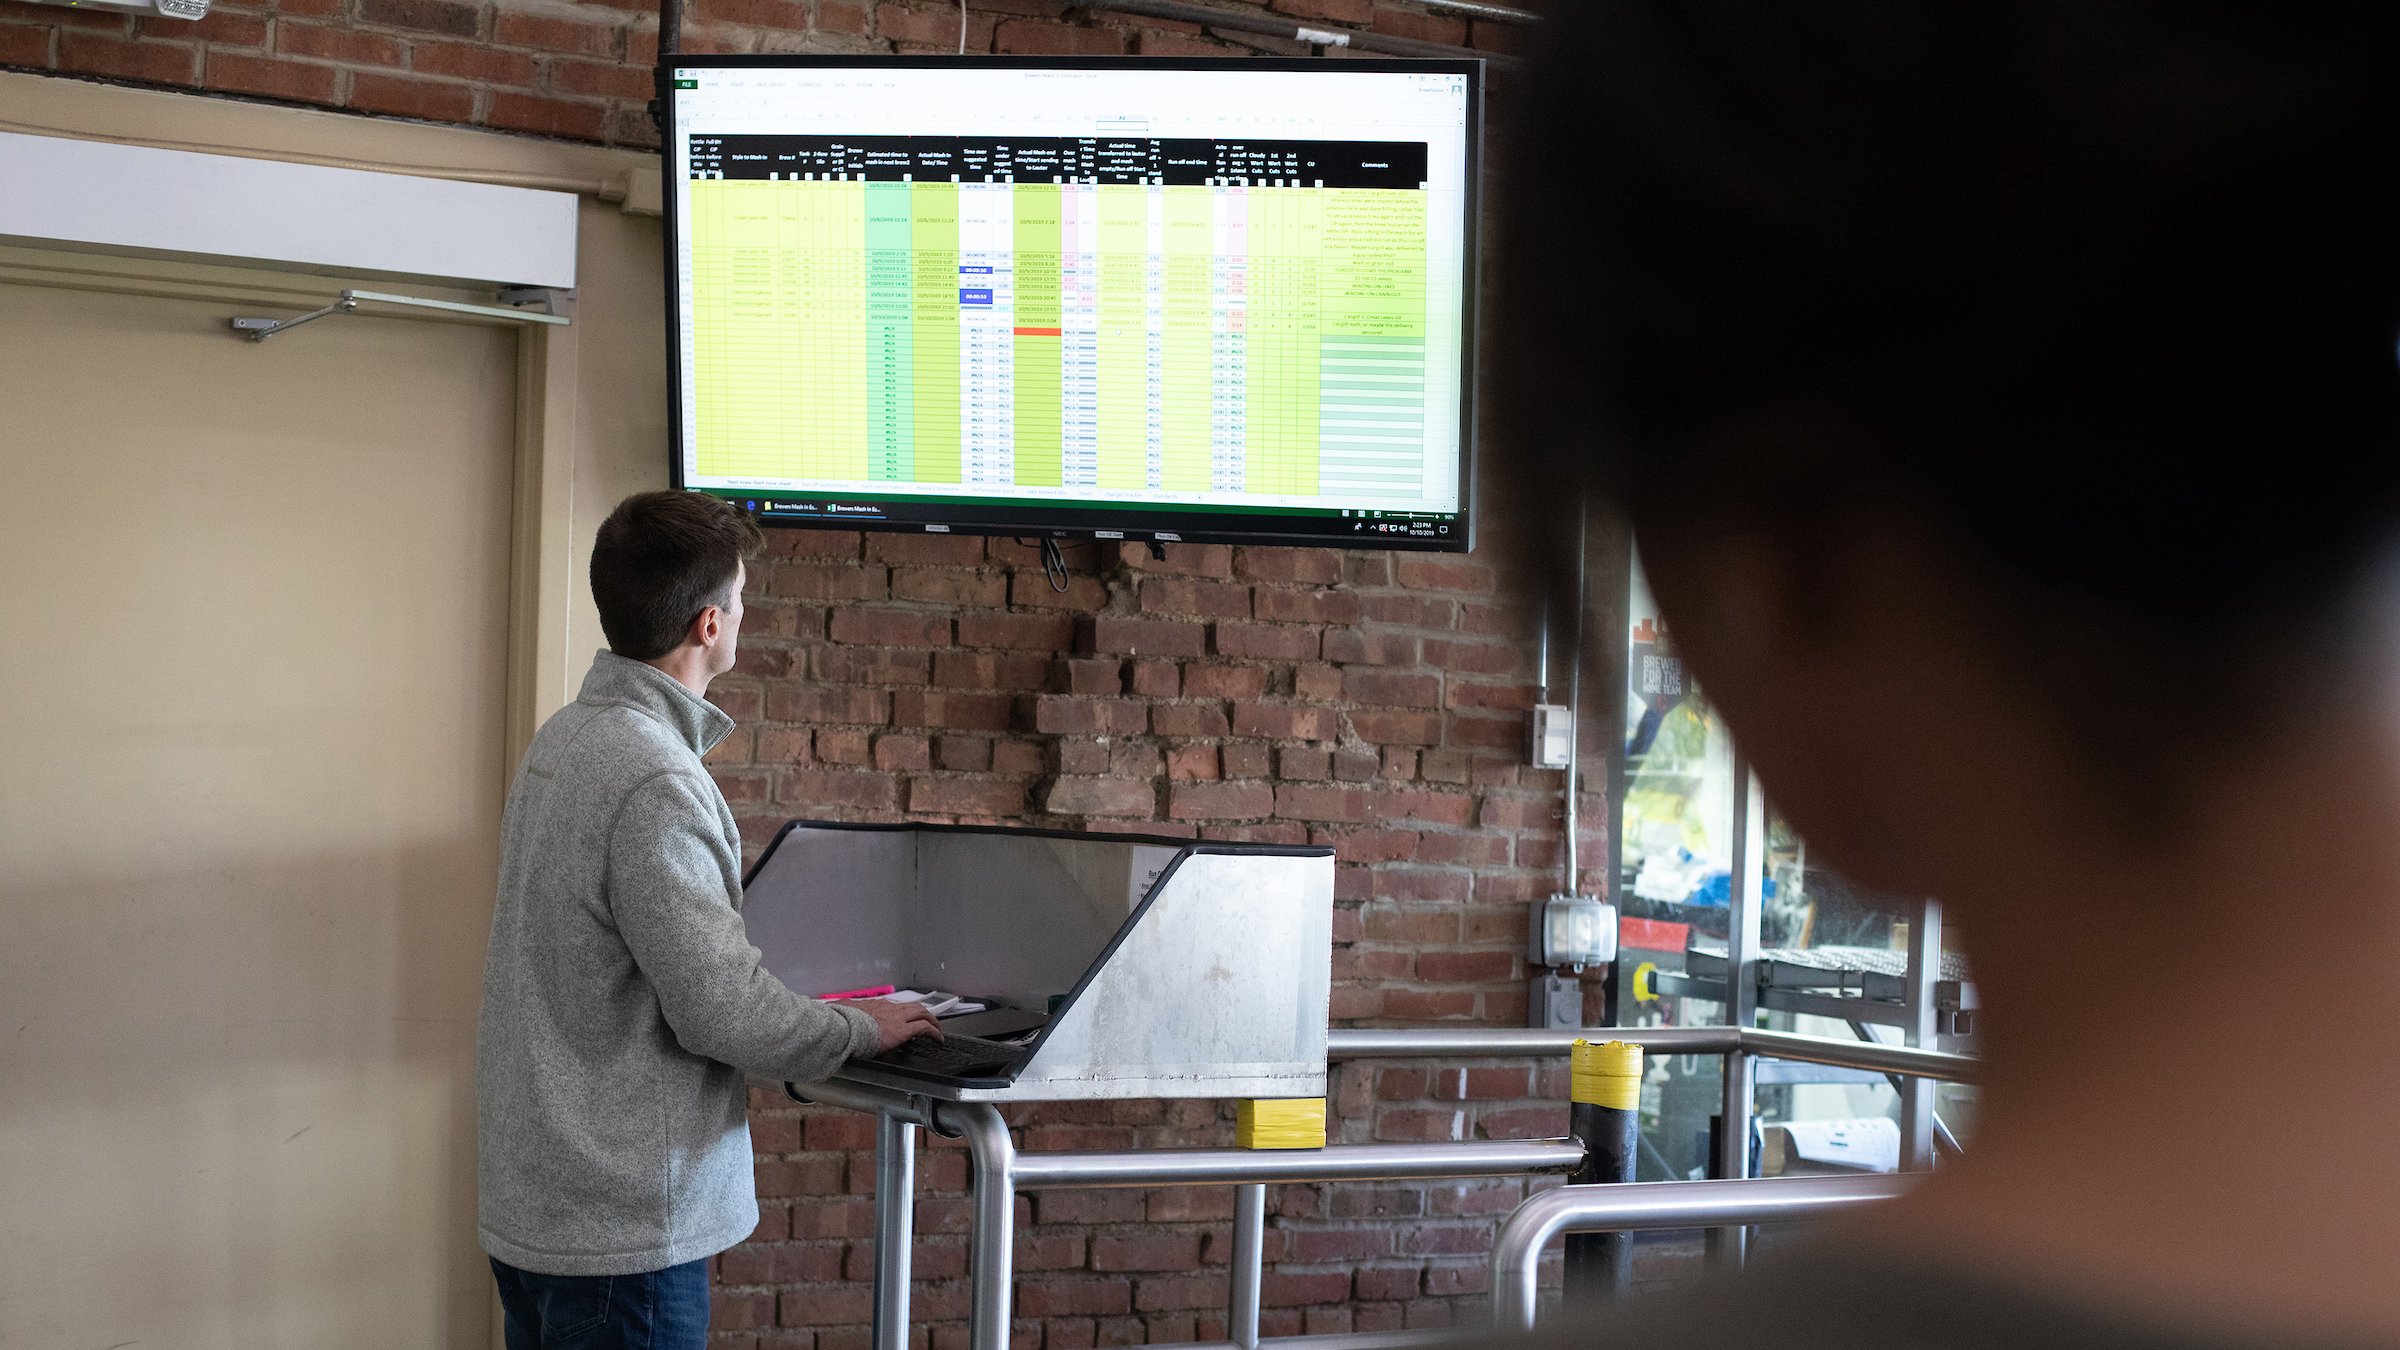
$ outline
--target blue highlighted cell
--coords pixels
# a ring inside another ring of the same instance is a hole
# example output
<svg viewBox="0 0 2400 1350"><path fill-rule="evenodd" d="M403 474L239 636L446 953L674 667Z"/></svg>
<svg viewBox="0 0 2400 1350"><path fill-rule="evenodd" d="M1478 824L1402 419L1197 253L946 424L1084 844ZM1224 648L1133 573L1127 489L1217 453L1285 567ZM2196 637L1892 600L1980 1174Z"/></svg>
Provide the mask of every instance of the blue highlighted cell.
<svg viewBox="0 0 2400 1350"><path fill-rule="evenodd" d="M963 287L959 292L959 303L963 306L990 307L993 303L993 291L988 288L967 289Z"/></svg>

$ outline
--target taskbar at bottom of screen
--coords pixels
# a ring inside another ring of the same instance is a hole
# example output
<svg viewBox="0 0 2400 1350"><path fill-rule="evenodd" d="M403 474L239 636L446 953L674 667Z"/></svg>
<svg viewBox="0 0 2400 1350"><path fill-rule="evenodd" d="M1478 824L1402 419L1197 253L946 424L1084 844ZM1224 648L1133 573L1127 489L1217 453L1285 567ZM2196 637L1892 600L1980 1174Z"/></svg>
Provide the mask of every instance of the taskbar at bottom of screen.
<svg viewBox="0 0 2400 1350"><path fill-rule="evenodd" d="M1009 535L1046 535L1164 542L1250 542L1465 551L1471 543L1468 519L1460 513L1369 509L1316 510L1266 507L1180 506L1166 509L1103 504L1054 505L1020 500L795 496L713 486L699 489L740 505L768 525Z"/></svg>

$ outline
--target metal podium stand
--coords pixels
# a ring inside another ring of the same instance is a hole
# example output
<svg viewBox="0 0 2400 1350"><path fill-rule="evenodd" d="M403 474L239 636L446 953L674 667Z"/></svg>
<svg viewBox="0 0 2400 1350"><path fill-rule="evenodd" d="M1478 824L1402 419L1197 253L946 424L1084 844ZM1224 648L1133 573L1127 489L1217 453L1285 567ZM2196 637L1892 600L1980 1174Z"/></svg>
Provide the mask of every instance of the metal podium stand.
<svg viewBox="0 0 2400 1350"><path fill-rule="evenodd" d="M973 1343L977 1350L1004 1350L1009 1331L1017 1170L1013 1145L994 1103L1083 1099L1323 1097L1325 1090L1334 859L1331 849L982 827L791 822L779 833L746 880L745 921L770 970L795 990L828 991L884 985L950 990L1051 1017L1007 1087L951 1087L853 1063L831 1083L789 1086L794 1097L877 1114L875 1337L876 1350L904 1350L907 1341L915 1133L920 1126L967 1138L974 1161Z"/></svg>

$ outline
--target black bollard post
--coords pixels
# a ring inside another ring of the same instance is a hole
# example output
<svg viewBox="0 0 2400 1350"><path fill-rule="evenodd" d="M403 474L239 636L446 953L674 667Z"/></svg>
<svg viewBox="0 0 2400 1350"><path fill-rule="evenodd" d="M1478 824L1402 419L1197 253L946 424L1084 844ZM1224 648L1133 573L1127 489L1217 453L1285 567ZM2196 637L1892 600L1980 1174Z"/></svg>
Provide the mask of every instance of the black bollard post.
<svg viewBox="0 0 2400 1350"><path fill-rule="evenodd" d="M1633 1182L1639 1139L1639 1097L1644 1055L1639 1045L1615 1041L1599 1044L1578 1040L1572 1048L1570 1132L1585 1145L1584 1164L1570 1179L1571 1185ZM1631 1277L1631 1237L1625 1233L1569 1234L1565 1239L1564 1297L1570 1305L1597 1305L1617 1298L1629 1289Z"/></svg>

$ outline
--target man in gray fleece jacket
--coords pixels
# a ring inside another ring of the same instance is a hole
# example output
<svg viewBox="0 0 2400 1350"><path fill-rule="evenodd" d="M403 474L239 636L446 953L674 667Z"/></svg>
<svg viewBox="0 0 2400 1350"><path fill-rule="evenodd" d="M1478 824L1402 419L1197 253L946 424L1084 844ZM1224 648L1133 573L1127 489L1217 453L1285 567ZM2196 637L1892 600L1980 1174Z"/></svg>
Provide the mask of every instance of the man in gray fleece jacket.
<svg viewBox="0 0 2400 1350"><path fill-rule="evenodd" d="M793 992L763 968L741 922L740 843L734 818L701 761L734 723L701 695L735 660L745 559L759 547L758 527L726 502L663 491L629 497L598 531L590 577L610 650L598 654L576 701L549 718L530 746L506 802L501 868L478 1034L479 1231L500 1288L508 1350L553 1346L702 1347L706 1337L709 1257L743 1240L758 1224L744 1074L803 1082L827 1077L846 1059L939 1031L920 1008L875 1001L835 1006Z"/></svg>

